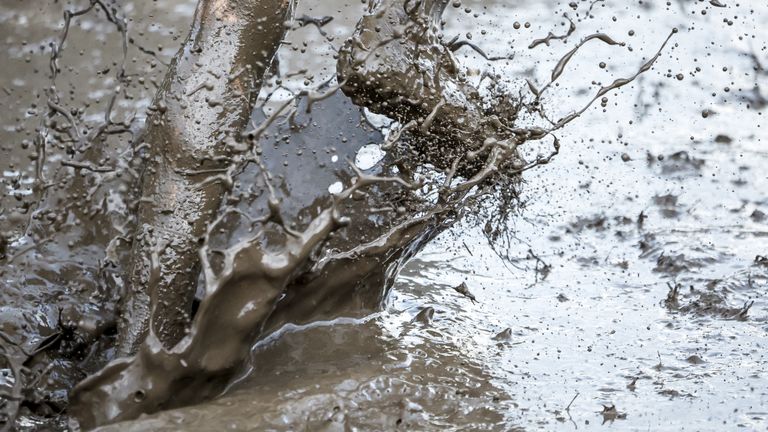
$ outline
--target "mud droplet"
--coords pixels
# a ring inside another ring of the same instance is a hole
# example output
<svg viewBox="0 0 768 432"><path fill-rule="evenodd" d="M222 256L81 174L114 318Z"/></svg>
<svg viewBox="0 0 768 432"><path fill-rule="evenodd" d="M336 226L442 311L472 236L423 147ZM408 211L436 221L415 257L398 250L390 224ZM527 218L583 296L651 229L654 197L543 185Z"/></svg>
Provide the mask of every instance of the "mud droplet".
<svg viewBox="0 0 768 432"><path fill-rule="evenodd" d="M136 403L139 403L143 402L146 398L146 394L144 390L138 390L134 393L133 398Z"/></svg>
<svg viewBox="0 0 768 432"><path fill-rule="evenodd" d="M766 221L767 219L768 221L768 215L760 210L755 209L753 212L750 216L751 219L755 222L761 223Z"/></svg>
<svg viewBox="0 0 768 432"><path fill-rule="evenodd" d="M435 312L434 308L427 306L429 307L425 307L414 317L413 322L419 322L424 324L428 324L432 322Z"/></svg>
<svg viewBox="0 0 768 432"><path fill-rule="evenodd" d="M715 137L714 142L720 144L730 144L734 141L733 140L730 136L722 134L719 134Z"/></svg>
<svg viewBox="0 0 768 432"><path fill-rule="evenodd" d="M510 340L512 336L512 332L511 328L507 328L496 334L493 338L493 340L500 341L506 341Z"/></svg>
<svg viewBox="0 0 768 432"><path fill-rule="evenodd" d="M474 303L478 302L477 301L476 297L470 292L468 287L466 283L462 282L461 284L453 288L454 290L465 297L469 299Z"/></svg>

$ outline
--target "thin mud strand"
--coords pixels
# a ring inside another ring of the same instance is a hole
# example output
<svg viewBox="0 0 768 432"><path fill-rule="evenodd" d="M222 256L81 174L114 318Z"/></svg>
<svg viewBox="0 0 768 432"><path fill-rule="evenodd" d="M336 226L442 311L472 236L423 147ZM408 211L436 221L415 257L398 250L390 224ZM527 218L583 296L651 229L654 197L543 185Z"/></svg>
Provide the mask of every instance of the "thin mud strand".
<svg viewBox="0 0 768 432"><path fill-rule="evenodd" d="M95 174L113 173L115 168L94 165L93 161L101 161L104 150L102 144L106 136L129 132L130 123L120 124L112 121L112 113L127 81L125 69L127 58L127 23L106 1L92 0L84 9L64 12L63 28L56 42L49 43L51 53L48 62L50 85L44 90L46 110L38 114L40 120L33 141L35 153L33 159L32 203L25 203L26 223L16 241L6 249L5 240L0 258L0 275L9 276L14 273L5 273L15 266L24 269L30 259L34 267L37 261L29 255L52 243L62 227L67 224L65 216L71 211L80 210L84 207L79 199L59 200L53 190L70 181L82 187L84 182L77 175L72 178L71 172L89 171ZM114 63L116 86L109 92L102 121L94 125L86 125L82 119L84 111L64 104L57 88L57 80L61 72L60 61L72 27L77 19L94 11L101 11L108 22L114 25L121 39L121 58ZM1 396L0 410L2 430L12 429L21 409L40 406L45 410L57 403L46 399L49 395L44 383L55 362L47 359L48 351L62 350L66 338L72 336L73 341L81 338L72 334L63 335L61 328L63 303L59 308L59 323L51 336L43 337L34 331L19 334L12 326L4 327L9 333L2 332L2 354L6 368L11 371L13 386L10 394ZM51 148L63 149L67 155L60 160L61 165L51 165L48 153ZM30 286L29 297L35 297L35 291ZM90 200L94 193L92 189L85 199ZM13 305L13 294L7 293ZM97 298L100 293L94 291L93 298ZM37 340L38 344L29 346Z"/></svg>
<svg viewBox="0 0 768 432"><path fill-rule="evenodd" d="M86 154L105 133L116 134L131 131L126 127L113 130L107 129L114 124L111 119L112 111L125 83L126 78L125 69L128 53L128 42L127 25L124 19L117 16L115 9L107 7L103 0L90 0L90 4L86 8L72 12L66 9L64 13L64 26L58 43L51 43L51 56L49 62L51 87L45 90L48 97L47 103L49 110L46 114L42 116L35 142L37 157L35 161L35 177L34 191L38 196L38 200L44 200L43 192L50 187L45 178L46 148L49 137L49 121L57 115L63 116L68 123L63 132L69 137L69 141L61 144L67 144L68 150L74 154ZM119 84L114 89L108 100L104 113L104 120L97 125L88 127L89 132L84 136L81 132L81 126L72 113L67 107L62 106L56 87L56 81L60 71L59 61L68 37L71 24L73 19L87 14L97 7L103 12L107 20L115 26L120 35L122 52L116 68L115 77ZM64 160L61 165L96 172L109 172L115 169L103 167L93 167L89 162ZM36 217L35 212L31 212L32 217Z"/></svg>
<svg viewBox="0 0 768 432"><path fill-rule="evenodd" d="M562 16L567 19L569 23L569 27L565 34L559 35L549 32L547 36L543 38L534 40L527 48L532 49L538 46L543 44L549 47L552 40L562 40L564 41L575 32L576 26L572 19L566 14Z"/></svg>

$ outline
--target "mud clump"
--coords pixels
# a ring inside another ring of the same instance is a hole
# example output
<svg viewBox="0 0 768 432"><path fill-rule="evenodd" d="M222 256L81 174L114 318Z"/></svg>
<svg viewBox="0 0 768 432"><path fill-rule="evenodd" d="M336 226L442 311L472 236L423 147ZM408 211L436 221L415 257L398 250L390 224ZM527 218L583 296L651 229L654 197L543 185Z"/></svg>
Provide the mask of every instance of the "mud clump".
<svg viewBox="0 0 768 432"><path fill-rule="evenodd" d="M438 25L448 1L431 0L417 3L412 9L407 9L396 1L383 1L359 22L355 34L339 52L338 73L344 92L358 104L397 120L408 130L420 138L413 141L411 150L425 161L445 170L458 162L463 168L476 170L481 166L474 159L484 140L492 140L496 143L508 142L513 153L514 146L538 132L512 129L522 102L503 96L495 99L493 106L484 107L479 90L470 83L448 44L443 41Z"/></svg>
<svg viewBox="0 0 768 432"><path fill-rule="evenodd" d="M739 306L732 306L729 298L734 286L744 283L751 284L751 278L747 276L747 280L743 282L738 279L729 281L715 280L709 281L702 290L691 286L685 290L678 284L668 284L669 292L664 302L665 306L671 311L729 320L746 321L749 317L749 312L755 302L750 300Z"/></svg>
<svg viewBox="0 0 768 432"><path fill-rule="evenodd" d="M754 222L761 223L768 221L768 215L764 212L758 209L755 209L750 215L750 217Z"/></svg>
<svg viewBox="0 0 768 432"><path fill-rule="evenodd" d="M604 425L607 423L612 423L617 420L625 420L627 417L627 413L618 410L615 405L611 404L612 405L603 405L600 413L603 420L602 424Z"/></svg>
<svg viewBox="0 0 768 432"><path fill-rule="evenodd" d="M687 271L689 271L693 268L701 267L702 264L689 259L683 254L668 255L663 253L656 259L656 265L653 270L660 273L664 273L672 275L678 274Z"/></svg>

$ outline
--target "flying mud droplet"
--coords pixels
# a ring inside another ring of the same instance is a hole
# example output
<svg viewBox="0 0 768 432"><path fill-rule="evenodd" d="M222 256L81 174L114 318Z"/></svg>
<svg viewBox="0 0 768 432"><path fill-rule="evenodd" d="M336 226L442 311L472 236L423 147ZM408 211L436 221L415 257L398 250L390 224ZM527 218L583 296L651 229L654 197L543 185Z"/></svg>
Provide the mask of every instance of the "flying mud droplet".
<svg viewBox="0 0 768 432"><path fill-rule="evenodd" d="M475 296L470 292L468 287L466 283L462 281L462 283L455 287L453 289L457 292L470 300L474 303L477 303L477 300Z"/></svg>
<svg viewBox="0 0 768 432"><path fill-rule="evenodd" d="M418 322L424 324L430 324L434 318L435 312L434 308L429 306L424 308L411 320L414 322Z"/></svg>
<svg viewBox="0 0 768 432"><path fill-rule="evenodd" d="M507 328L497 333L493 338L493 340L498 341L503 341L501 342L510 341L512 338L512 332L511 328Z"/></svg>

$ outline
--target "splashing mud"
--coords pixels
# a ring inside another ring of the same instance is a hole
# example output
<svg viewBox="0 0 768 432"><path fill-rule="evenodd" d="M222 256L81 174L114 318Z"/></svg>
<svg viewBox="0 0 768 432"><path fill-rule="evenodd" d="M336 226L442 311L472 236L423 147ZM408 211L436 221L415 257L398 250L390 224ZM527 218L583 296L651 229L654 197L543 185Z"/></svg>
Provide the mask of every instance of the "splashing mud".
<svg viewBox="0 0 768 432"><path fill-rule="evenodd" d="M761 91L765 36L756 24L768 11L736 5L679 1L676 5L618 5L609 1L532 4L374 1L366 3L178 1L153 6L92 0L54 6L2 6L0 19L28 39L6 34L12 64L2 88L8 105L3 186L0 241L0 395L3 427L29 430L106 425L103 430L318 429L507 429L593 427L616 422L631 429L706 428L718 423L757 429L766 422L764 365L766 267L761 214L765 214ZM751 122L739 131L728 126L736 114ZM685 408L692 417L669 414Z"/></svg>

